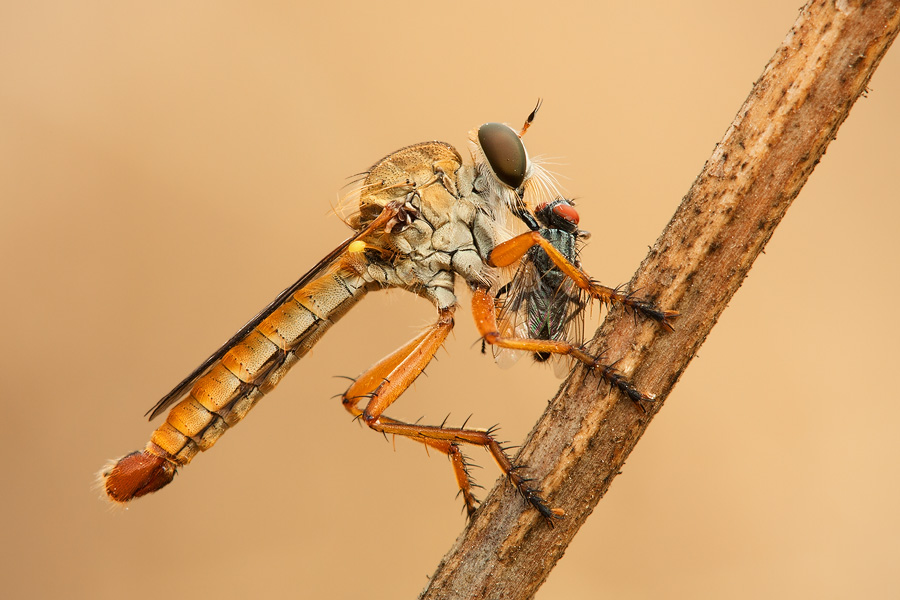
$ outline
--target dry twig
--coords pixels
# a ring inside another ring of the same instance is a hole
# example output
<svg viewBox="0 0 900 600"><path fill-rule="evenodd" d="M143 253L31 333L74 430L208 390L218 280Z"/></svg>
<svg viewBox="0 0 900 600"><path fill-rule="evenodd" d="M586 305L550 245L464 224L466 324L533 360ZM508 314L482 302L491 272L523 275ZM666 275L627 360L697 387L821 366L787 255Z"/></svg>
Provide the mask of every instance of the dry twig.
<svg viewBox="0 0 900 600"><path fill-rule="evenodd" d="M834 137L900 28L900 3L896 0L848 1L813 0L805 6L671 220L634 277L632 285L661 306L682 312L673 334L616 310L604 323L589 348L621 359L616 365L633 379L639 389L658 394L655 413L698 349ZM596 377L579 369L573 374L532 431L516 461L527 465L552 505L566 510L566 517L551 527L516 498L508 485L497 486L439 566L421 599L521 599L533 596L606 490L653 416L643 414L627 399L598 385Z"/></svg>

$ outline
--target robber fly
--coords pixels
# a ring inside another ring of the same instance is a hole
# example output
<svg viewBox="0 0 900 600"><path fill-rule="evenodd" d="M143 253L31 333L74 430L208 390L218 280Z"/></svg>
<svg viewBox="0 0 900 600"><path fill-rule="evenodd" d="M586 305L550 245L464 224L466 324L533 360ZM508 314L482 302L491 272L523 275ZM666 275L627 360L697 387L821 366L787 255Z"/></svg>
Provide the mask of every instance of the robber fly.
<svg viewBox="0 0 900 600"><path fill-rule="evenodd" d="M551 245L538 231L530 231L498 244L496 238L499 226L510 214L527 221L534 205L558 196L552 178L528 156L521 139L535 116L536 107L519 132L501 123L487 123L469 133L470 162L464 162L458 150L443 142L425 142L405 147L381 159L364 174L357 193L358 209L347 221L354 233L287 289L147 412L151 420L171 408L164 423L154 431L146 447L109 463L98 475L108 499L122 503L158 490L173 480L176 470L210 447L260 400L342 315L370 291L388 288L406 289L434 303L439 317L433 325L362 373L342 395L343 406L374 431L408 437L449 456L469 516L477 505L461 445L484 446L519 493L546 518L560 516L525 479L492 435L493 431L406 423L387 416L384 412L418 377L450 333L458 304L453 287L458 276L472 290L472 311L480 334L488 344L533 352L571 355L613 384L618 376L631 398L649 399L614 370L565 340L521 338L503 335L499 329L492 288L497 268L514 266L533 246L541 246L559 270L590 296L611 304L628 304L630 298L595 282ZM648 315L665 325L674 314Z"/></svg>

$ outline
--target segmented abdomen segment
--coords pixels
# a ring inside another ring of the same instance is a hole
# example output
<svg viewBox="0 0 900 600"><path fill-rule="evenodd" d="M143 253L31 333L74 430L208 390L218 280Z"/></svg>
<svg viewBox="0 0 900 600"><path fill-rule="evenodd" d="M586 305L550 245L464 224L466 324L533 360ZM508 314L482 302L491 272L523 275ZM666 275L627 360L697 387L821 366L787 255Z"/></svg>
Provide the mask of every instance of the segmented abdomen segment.
<svg viewBox="0 0 900 600"><path fill-rule="evenodd" d="M291 367L308 352L329 327L367 292L366 283L354 273L339 269L317 279L295 293L233 347L205 374L196 381L189 395L171 409L165 422L152 434L150 442L143 451L127 455L101 471L105 490L112 500L124 502L157 490L171 482L177 467L188 464L196 454L213 446L223 433L242 419L264 394L272 390Z"/></svg>
<svg viewBox="0 0 900 600"><path fill-rule="evenodd" d="M290 367L306 354L331 325L365 293L361 280L344 276L339 272L319 279L300 290L225 354L218 364L196 382L189 395L171 410L166 421L151 437L151 442L168 453L180 465L187 464L197 452L211 447L226 430L241 420L265 393L273 389Z"/></svg>

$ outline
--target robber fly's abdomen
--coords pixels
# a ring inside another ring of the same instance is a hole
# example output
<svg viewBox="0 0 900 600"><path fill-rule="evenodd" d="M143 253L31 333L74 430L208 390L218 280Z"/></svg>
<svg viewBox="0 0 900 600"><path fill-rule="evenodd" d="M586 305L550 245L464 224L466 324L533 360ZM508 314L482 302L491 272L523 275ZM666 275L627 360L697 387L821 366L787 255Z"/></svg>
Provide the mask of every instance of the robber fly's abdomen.
<svg viewBox="0 0 900 600"><path fill-rule="evenodd" d="M101 473L104 489L111 500L124 502L157 490L169 483L175 475L176 468L189 463L196 454L212 447L222 434L241 420L264 394L273 389L294 363L307 353L328 328L366 293L365 282L350 270L339 269L314 280L296 292L225 353L206 373L196 380L189 394L171 409L164 423L155 431L144 450L132 453L107 466Z"/></svg>

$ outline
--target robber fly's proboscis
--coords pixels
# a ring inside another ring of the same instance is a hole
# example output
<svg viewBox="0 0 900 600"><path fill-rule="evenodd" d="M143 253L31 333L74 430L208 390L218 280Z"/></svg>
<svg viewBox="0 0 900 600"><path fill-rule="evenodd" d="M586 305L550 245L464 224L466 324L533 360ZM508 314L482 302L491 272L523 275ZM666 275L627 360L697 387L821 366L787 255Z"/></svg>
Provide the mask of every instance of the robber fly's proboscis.
<svg viewBox="0 0 900 600"><path fill-rule="evenodd" d="M109 463L99 474L107 498L120 503L154 492L171 482L177 470L214 445L221 435L239 422L315 344L333 324L370 291L399 287L431 301L438 311L436 323L362 373L342 395L343 407L374 431L407 437L449 457L469 516L478 506L462 445L484 446L519 493L547 519L560 517L563 511L551 507L497 442L491 430L406 423L387 416L384 411L417 379L451 331L458 302L453 289L458 278L472 290L472 312L482 339L494 346L545 355L568 355L595 370L598 375L641 402L653 397L636 389L623 376L553 330L510 332L499 324L495 302L497 269L535 261L528 251L538 247L554 266L540 265L543 272L554 272L588 298L629 306L668 327L675 313L637 304L631 297L595 283L573 260L574 255L560 252L538 227L498 244L499 225L517 218L534 224L534 209L559 197L553 178L527 154L521 139L535 115L536 108L519 132L501 123L486 123L469 134L470 162L449 144L436 141L410 145L381 159L364 174L357 191L357 211L347 220L354 233L281 294L147 412L152 419L170 409L164 423L154 431L146 447ZM583 305L567 306L562 326ZM556 328L561 318L554 314L547 319L547 326Z"/></svg>

